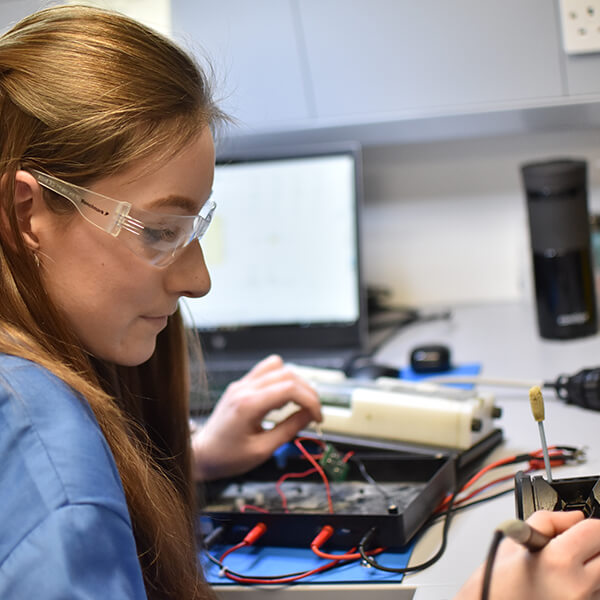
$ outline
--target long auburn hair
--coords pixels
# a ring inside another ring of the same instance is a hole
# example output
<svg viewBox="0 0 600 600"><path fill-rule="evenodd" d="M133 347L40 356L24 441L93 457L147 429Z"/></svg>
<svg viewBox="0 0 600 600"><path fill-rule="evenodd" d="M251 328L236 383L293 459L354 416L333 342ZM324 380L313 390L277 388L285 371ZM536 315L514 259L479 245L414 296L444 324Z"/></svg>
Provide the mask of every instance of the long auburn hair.
<svg viewBox="0 0 600 600"><path fill-rule="evenodd" d="M204 599L216 597L199 573L193 530L194 497L191 476L191 450L189 445L187 350L181 318L177 312L158 337L155 354L140 367L123 367L96 361L80 346L59 307L53 305L44 288L34 256L22 240L13 203L15 174L18 169L37 168L81 186L123 170L143 159L160 161L177 153L206 127L213 129L226 119L212 99L208 77L185 53L164 37L118 13L80 6L61 6L44 10L27 17L0 38L0 299L0 352L21 356L47 368L88 401L111 448L124 487L147 592L150 598ZM71 212L70 204L44 191L49 208L58 213Z"/></svg>

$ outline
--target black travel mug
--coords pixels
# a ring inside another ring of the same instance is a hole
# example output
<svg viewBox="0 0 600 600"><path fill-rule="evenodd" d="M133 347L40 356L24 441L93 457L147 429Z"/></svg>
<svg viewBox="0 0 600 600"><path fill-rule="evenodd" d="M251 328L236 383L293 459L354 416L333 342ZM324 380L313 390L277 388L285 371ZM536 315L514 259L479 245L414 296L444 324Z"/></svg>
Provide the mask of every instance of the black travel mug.
<svg viewBox="0 0 600 600"><path fill-rule="evenodd" d="M541 337L549 339L568 339L594 334L597 330L597 316L590 236L590 225L587 201L587 164L584 160L560 159L530 163L520 166L527 200L534 276L538 326Z"/></svg>

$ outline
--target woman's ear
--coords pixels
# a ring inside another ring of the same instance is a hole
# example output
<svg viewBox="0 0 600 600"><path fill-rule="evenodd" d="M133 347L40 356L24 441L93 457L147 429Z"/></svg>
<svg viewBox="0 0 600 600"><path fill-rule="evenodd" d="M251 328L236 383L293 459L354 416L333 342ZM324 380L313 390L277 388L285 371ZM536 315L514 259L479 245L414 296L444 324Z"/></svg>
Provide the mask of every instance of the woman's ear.
<svg viewBox="0 0 600 600"><path fill-rule="evenodd" d="M41 225L41 221L46 212L46 206L41 188L33 176L29 172L22 170L16 171L14 193L14 201L15 211L20 231L24 242L31 250L35 251L39 250L40 245L37 233L38 229Z"/></svg>

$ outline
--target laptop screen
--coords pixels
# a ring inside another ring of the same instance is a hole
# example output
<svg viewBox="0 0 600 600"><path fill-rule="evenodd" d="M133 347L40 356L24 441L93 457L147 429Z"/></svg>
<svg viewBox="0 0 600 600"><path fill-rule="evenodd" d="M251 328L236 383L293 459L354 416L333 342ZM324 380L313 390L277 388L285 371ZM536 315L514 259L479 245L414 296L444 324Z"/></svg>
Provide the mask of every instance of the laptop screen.
<svg viewBox="0 0 600 600"><path fill-rule="evenodd" d="M328 346L359 343L362 335L363 300L361 292L358 217L362 188L359 147L349 145L342 147L324 147L307 150L269 152L256 156L219 159L216 166L212 197L217 205L213 221L201 244L213 283L207 297L181 300L185 325L202 330L209 349L284 348L316 343ZM325 332L332 338L323 339Z"/></svg>

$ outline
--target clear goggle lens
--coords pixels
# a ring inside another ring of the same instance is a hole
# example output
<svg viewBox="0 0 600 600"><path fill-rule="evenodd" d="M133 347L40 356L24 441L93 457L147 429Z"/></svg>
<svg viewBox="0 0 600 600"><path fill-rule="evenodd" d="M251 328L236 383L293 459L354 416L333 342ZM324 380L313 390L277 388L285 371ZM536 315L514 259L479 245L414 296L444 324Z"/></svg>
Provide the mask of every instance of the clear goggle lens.
<svg viewBox="0 0 600 600"><path fill-rule="evenodd" d="M216 205L213 201L207 199L198 215L174 215L148 211L134 207L131 203L116 200L35 170L30 171L39 184L67 199L76 207L81 216L93 225L119 239L134 253L156 266L165 266L173 262L179 252L195 240L201 240L211 221Z"/></svg>

